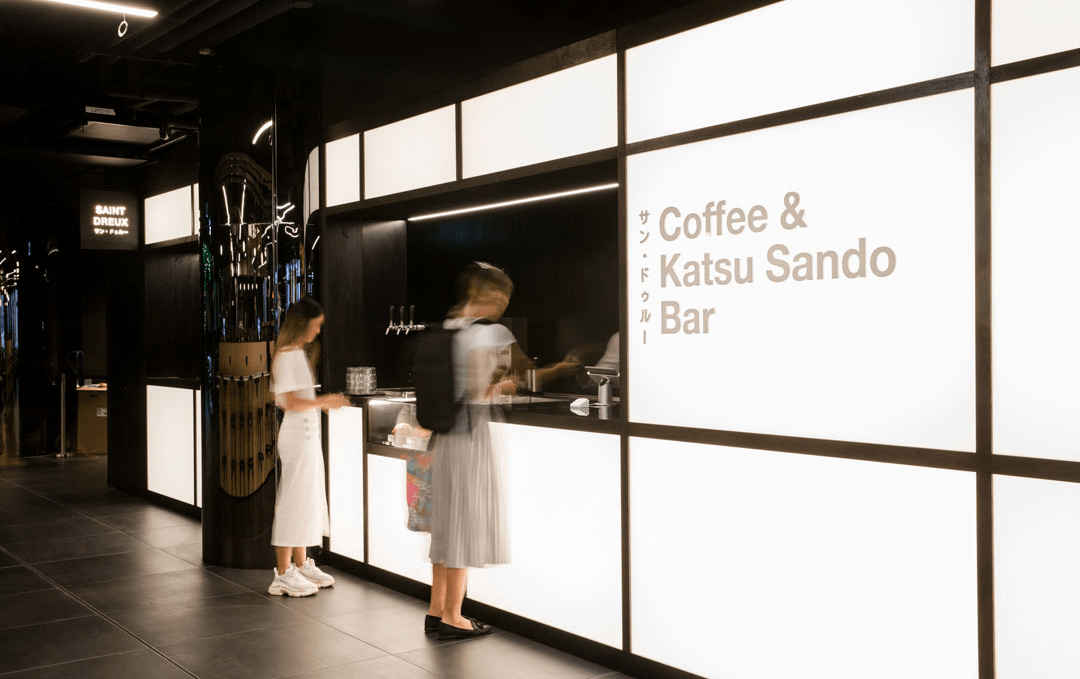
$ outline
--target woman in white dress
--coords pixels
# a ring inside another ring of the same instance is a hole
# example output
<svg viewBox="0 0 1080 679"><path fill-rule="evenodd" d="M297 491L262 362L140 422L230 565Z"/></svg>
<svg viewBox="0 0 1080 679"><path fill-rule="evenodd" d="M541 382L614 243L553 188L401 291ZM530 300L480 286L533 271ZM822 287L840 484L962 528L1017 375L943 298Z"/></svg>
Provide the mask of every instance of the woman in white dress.
<svg viewBox="0 0 1080 679"><path fill-rule="evenodd" d="M279 332L272 363L272 386L277 404L284 412L277 439L278 453L281 475L276 498L271 540L276 556L274 579L268 589L271 595L308 596L334 583L333 577L320 570L306 554L306 547L320 544L329 527L321 433L320 411L347 405L347 398L341 394L316 395L313 372L315 340L324 322L324 310L313 299L305 297L293 303L287 312Z"/></svg>

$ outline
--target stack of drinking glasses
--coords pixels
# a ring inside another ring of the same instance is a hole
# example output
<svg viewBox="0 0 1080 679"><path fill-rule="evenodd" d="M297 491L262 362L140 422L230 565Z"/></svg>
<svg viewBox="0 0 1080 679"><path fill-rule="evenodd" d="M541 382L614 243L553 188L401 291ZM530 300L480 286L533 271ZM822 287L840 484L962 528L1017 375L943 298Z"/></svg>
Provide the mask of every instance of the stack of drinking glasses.
<svg viewBox="0 0 1080 679"><path fill-rule="evenodd" d="M362 395L373 394L376 390L376 371L375 367L365 366L355 366L353 367L347 367L346 382L346 392L351 395Z"/></svg>

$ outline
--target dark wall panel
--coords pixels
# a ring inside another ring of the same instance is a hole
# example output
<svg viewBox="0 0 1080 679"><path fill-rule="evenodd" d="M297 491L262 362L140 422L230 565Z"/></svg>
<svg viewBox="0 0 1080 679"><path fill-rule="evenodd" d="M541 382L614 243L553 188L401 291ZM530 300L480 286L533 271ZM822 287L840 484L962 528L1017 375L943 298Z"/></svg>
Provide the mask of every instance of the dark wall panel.
<svg viewBox="0 0 1080 679"><path fill-rule="evenodd" d="M166 377L199 378L202 347L200 267L200 256L195 253L147 253L145 269L145 332L147 375L154 378Z"/></svg>

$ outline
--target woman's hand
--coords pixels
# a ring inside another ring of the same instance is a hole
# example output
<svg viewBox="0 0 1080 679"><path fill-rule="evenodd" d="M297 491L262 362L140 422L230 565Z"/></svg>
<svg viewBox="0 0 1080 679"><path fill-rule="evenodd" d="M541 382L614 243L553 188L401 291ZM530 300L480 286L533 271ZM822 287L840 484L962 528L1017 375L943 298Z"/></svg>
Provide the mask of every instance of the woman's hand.
<svg viewBox="0 0 1080 679"><path fill-rule="evenodd" d="M317 399L320 409L326 410L335 409L349 405L350 401L346 395L338 393L333 393L320 396Z"/></svg>

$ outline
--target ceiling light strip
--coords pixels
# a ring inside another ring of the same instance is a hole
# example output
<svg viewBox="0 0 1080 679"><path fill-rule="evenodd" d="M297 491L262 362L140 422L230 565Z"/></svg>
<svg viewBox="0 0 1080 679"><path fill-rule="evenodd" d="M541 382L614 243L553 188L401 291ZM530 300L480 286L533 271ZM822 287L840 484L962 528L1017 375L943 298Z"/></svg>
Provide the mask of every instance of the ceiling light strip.
<svg viewBox="0 0 1080 679"><path fill-rule="evenodd" d="M117 13L128 15L150 18L157 16L158 11L140 8L93 0L44 0L50 2Z"/></svg>
<svg viewBox="0 0 1080 679"><path fill-rule="evenodd" d="M618 182L555 193L472 207L437 213L426 214L407 218L407 221L419 221L492 209L564 197L617 188Z"/></svg>

